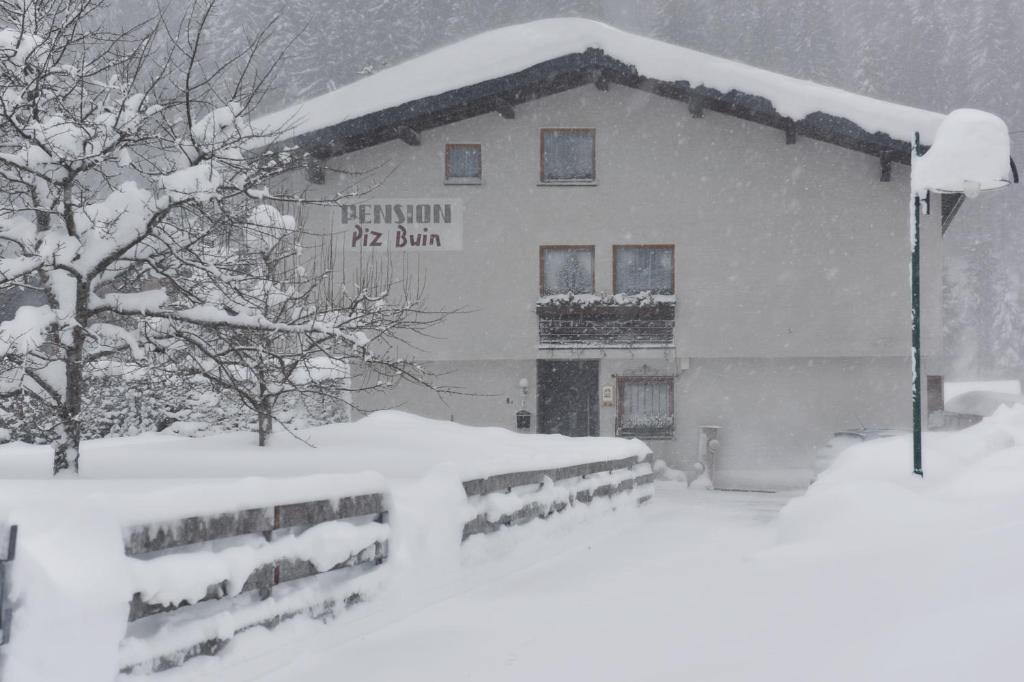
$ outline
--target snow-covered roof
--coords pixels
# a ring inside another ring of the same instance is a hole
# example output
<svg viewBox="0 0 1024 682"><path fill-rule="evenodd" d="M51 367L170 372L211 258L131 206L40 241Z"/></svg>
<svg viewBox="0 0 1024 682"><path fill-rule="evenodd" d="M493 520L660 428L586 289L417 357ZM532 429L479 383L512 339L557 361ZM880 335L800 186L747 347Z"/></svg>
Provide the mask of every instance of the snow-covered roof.
<svg viewBox="0 0 1024 682"><path fill-rule="evenodd" d="M265 130L288 129L287 138L324 138L323 131L405 105L491 82L499 85L485 92L478 89L465 95L498 96L501 84L530 69L568 56L598 56L631 69L638 78L681 86L684 100L696 91L719 99L719 109L732 113L749 106L763 110L748 118L779 127L781 121L806 122L808 128L821 128L825 117L828 127L841 129L839 138L853 130L859 135L883 136L882 147L908 144L919 131L923 144L929 144L944 116L938 113L884 101L776 73L624 31L596 21L576 18L554 18L500 28L485 32L412 59L325 94L260 118L255 125ZM346 126L336 132L346 137L370 134L367 126ZM598 61L575 60L578 69L602 64ZM871 145L858 147L873 153L880 144L873 140Z"/></svg>

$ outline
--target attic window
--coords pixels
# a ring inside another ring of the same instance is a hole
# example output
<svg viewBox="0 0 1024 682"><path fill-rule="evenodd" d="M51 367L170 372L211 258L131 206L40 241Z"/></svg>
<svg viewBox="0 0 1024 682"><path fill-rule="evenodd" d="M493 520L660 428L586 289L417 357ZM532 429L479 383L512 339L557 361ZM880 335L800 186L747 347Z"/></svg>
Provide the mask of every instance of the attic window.
<svg viewBox="0 0 1024 682"><path fill-rule="evenodd" d="M445 181L449 184L480 184L482 180L482 171L481 144L452 143L446 145L445 158Z"/></svg>
<svg viewBox="0 0 1024 682"><path fill-rule="evenodd" d="M596 180L596 157L595 128L550 128L541 130L541 184L593 184Z"/></svg>

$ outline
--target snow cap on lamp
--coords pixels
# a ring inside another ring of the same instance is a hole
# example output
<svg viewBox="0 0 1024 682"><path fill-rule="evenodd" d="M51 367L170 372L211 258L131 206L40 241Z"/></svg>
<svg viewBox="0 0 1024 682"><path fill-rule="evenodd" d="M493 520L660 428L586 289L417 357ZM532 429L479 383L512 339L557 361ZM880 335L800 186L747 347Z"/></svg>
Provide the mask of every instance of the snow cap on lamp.
<svg viewBox="0 0 1024 682"><path fill-rule="evenodd" d="M934 142L927 153L915 161L912 173L912 187L915 192L964 193L970 197L976 196L980 191L995 189L1011 183L1013 177L1011 168L1009 131L1004 121L999 117L987 112L971 109L957 109L948 114L937 129Z"/></svg>

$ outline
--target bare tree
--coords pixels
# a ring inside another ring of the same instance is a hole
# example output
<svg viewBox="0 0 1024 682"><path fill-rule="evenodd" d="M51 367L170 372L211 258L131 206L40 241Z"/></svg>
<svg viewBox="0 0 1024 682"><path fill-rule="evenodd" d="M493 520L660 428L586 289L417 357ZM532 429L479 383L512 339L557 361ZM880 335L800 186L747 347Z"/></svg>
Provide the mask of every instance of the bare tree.
<svg viewBox="0 0 1024 682"><path fill-rule="evenodd" d="M209 296L209 286L228 284L216 290L217 297L272 323L271 327L254 329L220 325L203 325L172 320L158 328L154 344L165 351L169 361L165 371L201 377L218 390L229 393L256 415L259 446L267 444L283 400L291 404L326 401L351 407L352 372L373 372L378 379L371 388L387 388L404 379L426 385L432 378L419 364L399 354L395 341L433 326L447 313L427 310L423 302L424 288L407 275L396 276L389 260L367 262L347 281L333 270L334 240L330 236L318 241L298 229L292 216L282 214L272 204L260 203L246 217L233 212L206 218L206 224L221 225L224 242L214 246L212 255L195 254L194 259L218 264L218 274L231 273L212 280L201 272L178 295L200 301ZM353 330L353 334L339 336L338 329Z"/></svg>
<svg viewBox="0 0 1024 682"><path fill-rule="evenodd" d="M393 334L413 318L418 301L389 302L386 291L368 289L334 306L313 301L321 282L274 282L274 250L238 248L239 243L251 245L286 223L284 216L266 211L269 202L296 202L301 198L273 195L265 189L269 179L295 162L287 153L261 152L279 131L253 131L246 121L266 90L270 73L256 66L278 61L256 58L266 44L270 28L251 37L245 51L219 64L203 64L198 54L214 3L196 0L180 23L172 25L160 15L147 24L123 31L109 31L98 19L102 0L0 0L0 245L0 288L31 287L46 297L43 305L21 305L13 318L0 326L0 365L11 368L0 377L0 395L25 391L55 411L54 473L78 472L84 382L91 362L124 354L145 365L155 349L177 351L187 346L192 368L216 367L221 386L266 385L253 406L264 422L281 384L300 385L297 377L310 371L309 352L336 359L374 359L372 341ZM248 375L223 373L224 367L244 368ZM393 362L394 371L407 372L405 363Z"/></svg>

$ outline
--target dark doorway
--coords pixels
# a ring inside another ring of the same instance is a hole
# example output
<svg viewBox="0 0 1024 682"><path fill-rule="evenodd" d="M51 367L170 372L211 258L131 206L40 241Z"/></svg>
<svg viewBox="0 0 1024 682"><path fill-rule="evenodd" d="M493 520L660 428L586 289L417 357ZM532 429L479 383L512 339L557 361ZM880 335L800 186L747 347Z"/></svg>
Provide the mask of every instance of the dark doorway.
<svg viewBox="0 0 1024 682"><path fill-rule="evenodd" d="M537 360L538 414L538 433L557 433L569 436L599 436L599 413L598 409L599 387L599 360Z"/></svg>

